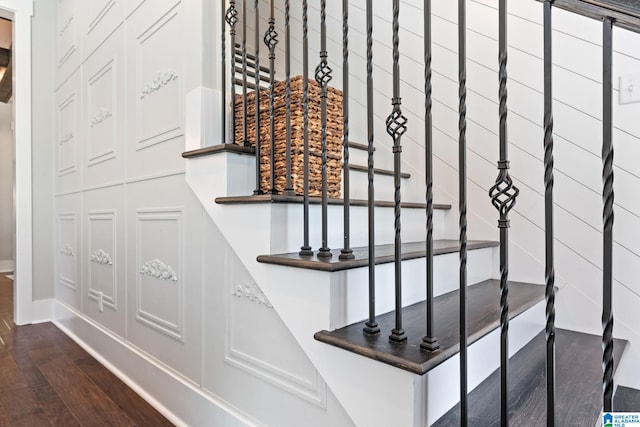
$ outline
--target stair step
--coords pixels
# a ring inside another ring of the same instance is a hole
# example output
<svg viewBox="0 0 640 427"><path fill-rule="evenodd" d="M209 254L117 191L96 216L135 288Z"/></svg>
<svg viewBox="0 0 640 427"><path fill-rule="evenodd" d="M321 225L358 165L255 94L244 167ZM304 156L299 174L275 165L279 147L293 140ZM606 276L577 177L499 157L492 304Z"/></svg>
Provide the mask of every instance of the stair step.
<svg viewBox="0 0 640 427"><path fill-rule="evenodd" d="M318 258L316 254L312 256L300 256L297 252L293 253L269 255L261 255L257 257L258 262L301 268L331 272L341 271L356 268L368 266L368 246L352 248L355 259L347 260L339 260L340 249L333 249L331 258ZM408 260L426 257L426 242L410 242L401 244L402 260ZM394 262L395 245L390 244L376 246L375 265ZM434 255L440 255L459 251L459 242L455 240L434 240ZM499 246L499 242L489 241L468 241L468 250L480 249Z"/></svg>
<svg viewBox="0 0 640 427"><path fill-rule="evenodd" d="M567 330L556 329L556 426L594 426L602 408L602 396L601 337ZM516 426L539 427L546 426L546 344L544 330L511 358L509 364L509 401L510 425ZM492 427L500 424L500 370L496 371L469 394L469 425L476 427ZM460 426L459 403L431 426L433 427ZM614 340L614 365L616 368L627 342L622 340Z"/></svg>
<svg viewBox="0 0 640 427"><path fill-rule="evenodd" d="M374 168L374 173L376 174L390 176L394 176L394 171L386 169L378 168ZM368 172L368 168L369 167L355 164L350 164L349 167L350 170L362 172ZM412 176L408 173L401 173L401 178L407 179Z"/></svg>
<svg viewBox="0 0 640 427"><path fill-rule="evenodd" d="M263 74L259 74L259 79L264 82L270 82L270 76L267 76ZM247 76L254 79L255 80L256 73L250 69L247 69ZM244 72L243 71L242 67L238 67L236 65L235 70L236 74L241 74Z"/></svg>
<svg viewBox="0 0 640 427"><path fill-rule="evenodd" d="M369 145L360 143L349 141L349 147L354 149L364 151L368 151L368 146ZM375 152L375 148L374 146L374 150Z"/></svg>
<svg viewBox="0 0 640 427"><path fill-rule="evenodd" d="M246 84L247 88L251 90L255 90L256 88L255 83L252 82L250 78L248 78ZM236 89L240 89L237 87L242 87L244 83L242 79L236 78L235 77L234 82L236 85ZM268 84L261 84L260 87L261 90L264 90L268 88Z"/></svg>
<svg viewBox="0 0 640 427"><path fill-rule="evenodd" d="M255 155L255 147L246 147L241 145L235 144L218 144L211 146L202 148L183 152L182 155L183 158L194 158L204 156L211 155L223 152L231 152L240 154L244 154Z"/></svg>
<svg viewBox="0 0 640 427"><path fill-rule="evenodd" d="M245 204L268 203L288 203L303 204L303 196L290 196L266 194L264 195L238 196L228 196L215 198L215 202L219 204ZM426 205L422 203L408 202L402 202L400 207L408 209L426 209ZM394 201L374 201L375 207L394 207ZM360 199L350 199L350 205L355 206L367 206L368 201ZM343 199L337 198L328 198L328 205L343 205ZM451 205L447 204L434 204L432 209L441 210L447 210L451 209ZM309 197L310 204L321 204L321 198L319 197Z"/></svg>
<svg viewBox="0 0 640 427"><path fill-rule="evenodd" d="M363 333L364 321L329 332L321 331L315 334L315 339L419 375L423 375L459 352L459 291L457 290L434 298L434 332L440 345L438 350L431 352L421 351L420 344L425 333L425 315L426 305L425 301L406 307L403 311L403 325L408 338L407 343L399 344L389 342L388 335L395 325L395 311L376 317L382 333L371 338ZM468 287L467 293L468 299L468 339L470 345L499 327L499 313L500 287L499 280L490 279ZM544 299L544 286L510 281L509 306L510 318L517 316Z"/></svg>
<svg viewBox="0 0 640 427"><path fill-rule="evenodd" d="M640 390L628 387L622 386L618 386L615 393L613 407L616 412L636 412L640 411Z"/></svg>

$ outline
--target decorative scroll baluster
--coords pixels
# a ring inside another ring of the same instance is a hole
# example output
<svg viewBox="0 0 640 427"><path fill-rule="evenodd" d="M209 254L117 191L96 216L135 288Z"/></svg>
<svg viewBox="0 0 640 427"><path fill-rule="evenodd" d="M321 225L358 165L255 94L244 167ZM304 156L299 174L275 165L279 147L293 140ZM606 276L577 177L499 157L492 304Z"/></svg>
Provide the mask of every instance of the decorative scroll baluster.
<svg viewBox="0 0 640 427"><path fill-rule="evenodd" d="M290 30L290 0L285 0L285 82L286 80L285 95L286 125L286 169L285 188L282 194L289 195L295 195L295 194L292 184L292 163L291 140L291 55L291 43Z"/></svg>
<svg viewBox="0 0 640 427"><path fill-rule="evenodd" d="M467 394L468 390L467 367L468 363L467 350L468 343L467 332L467 205L466 160L466 32L466 0L458 0L458 18L459 44L458 48L459 64L459 165L459 227L460 233L459 237L460 249L459 253L460 263L459 279L460 301L460 382L460 406L461 427L466 427L468 423L468 403Z"/></svg>
<svg viewBox="0 0 640 427"><path fill-rule="evenodd" d="M406 341L407 337L402 327L402 288L401 265L402 261L401 250L401 196L400 192L401 186L401 137L406 131L407 118L402 113L401 109L400 86L399 53L399 0L393 0L393 16L392 20L393 30L393 97L392 102L393 110L386 120L387 132L393 139L394 167L394 193L395 233L394 246L395 282L395 327L392 331L389 339L396 342Z"/></svg>
<svg viewBox="0 0 640 427"><path fill-rule="evenodd" d="M434 296L433 285L433 174L432 133L432 70L431 66L432 58L431 4L431 0L424 0L424 30L425 94L425 168L426 190L426 232L427 236L426 247L426 333L420 346L425 351L434 351L440 348L433 331L434 326L433 301Z"/></svg>
<svg viewBox="0 0 640 427"><path fill-rule="evenodd" d="M603 172L603 199L604 203L603 216L603 306L602 317L603 335L602 339L603 357L602 361L603 369L603 411L612 412L613 386L613 314L612 310L613 260L613 252L614 192L612 128L612 34L613 21L611 18L605 18L603 26L603 143L602 150Z"/></svg>
<svg viewBox="0 0 640 427"><path fill-rule="evenodd" d="M227 142L227 117L226 84L226 27L225 23L226 21L226 1L222 0L221 3L222 12L221 39L221 91L221 143L223 144Z"/></svg>
<svg viewBox="0 0 640 427"><path fill-rule="evenodd" d="M275 29L274 4L274 0L270 0L270 15L268 25L269 25L264 37L264 44L269 48L270 80L270 99L269 103L270 123L270 193L276 194L275 181L275 124L274 120L275 90L275 51L278 41L277 39L278 35Z"/></svg>
<svg viewBox="0 0 640 427"><path fill-rule="evenodd" d="M545 208L545 272L546 326L545 330L546 340L546 380L547 402L547 427L555 427L555 293L554 244L553 217L553 198L554 178L553 171L554 167L553 148L554 142L553 138L552 83L552 0L546 0L544 4L544 156Z"/></svg>
<svg viewBox="0 0 640 427"><path fill-rule="evenodd" d="M509 323L508 284L508 230L510 223L507 215L514 206L519 192L518 188L514 186L509 173L507 119L507 8L506 0L499 0L499 135L500 157L498 164L499 173L494 186L490 189L489 193L493 205L499 212L498 226L500 230L500 288L501 292L500 303L501 312L500 317L500 342L501 426L508 427L508 364L509 342L508 337Z"/></svg>
<svg viewBox="0 0 640 427"><path fill-rule="evenodd" d="M247 93L248 89L247 72L247 17L247 10L246 5L248 0L242 0L242 31L243 31L241 44L242 62L242 89L243 97L242 95L243 115L243 146L250 146L248 131L248 110Z"/></svg>
<svg viewBox="0 0 640 427"><path fill-rule="evenodd" d="M259 11L259 0L255 0L254 6L255 14L255 27L254 31L255 37L255 114L255 137L256 177L256 189L254 190L254 194L262 194L261 185L261 141L260 132L261 128L260 119L260 62L259 57L260 35L259 30L260 26Z"/></svg>
<svg viewBox="0 0 640 427"><path fill-rule="evenodd" d="M348 0L343 0L343 188L344 192L343 219L343 223L344 245L339 258L343 260L354 259L353 251L350 246L350 187L349 164L349 58L348 35Z"/></svg>
<svg viewBox="0 0 640 427"><path fill-rule="evenodd" d="M304 168L304 182L303 211L304 233L304 242L299 253L302 256L309 256L313 255L312 248L309 243L309 128L309 109L308 105L309 97L309 90L308 67L309 63L308 56L308 0L303 0L302 5L303 49L303 108Z"/></svg>
<svg viewBox="0 0 640 427"><path fill-rule="evenodd" d="M367 66L367 119L368 157L368 268L369 290L368 288L369 302L368 306L369 312L369 318L363 330L366 335L376 335L380 333L380 329L375 319L375 242L374 221L375 217L374 192L374 120L373 93L373 27L372 0L366 0L366 54L367 58L366 62Z"/></svg>
<svg viewBox="0 0 640 427"><path fill-rule="evenodd" d="M332 255L328 246L328 229L327 218L328 214L327 179L327 107L328 85L332 78L331 76L332 70L329 66L327 60L328 56L326 42L327 37L326 30L326 0L321 0L321 45L320 56L321 60L315 71L315 77L317 82L321 88L321 127L322 131L321 140L321 160L322 164L321 168L322 182L322 246L319 250L317 256L320 257L331 257Z"/></svg>
<svg viewBox="0 0 640 427"><path fill-rule="evenodd" d="M230 92L231 104L231 125L232 143L236 144L236 116L235 112L236 108L235 91L236 93L235 84L235 60L230 60L231 66L230 84L231 88ZM232 48L232 52L235 52L236 25L238 21L237 12L235 5L235 0L229 0L229 7L225 15L225 19L230 28L230 44ZM235 53L234 55L231 57L235 57Z"/></svg>

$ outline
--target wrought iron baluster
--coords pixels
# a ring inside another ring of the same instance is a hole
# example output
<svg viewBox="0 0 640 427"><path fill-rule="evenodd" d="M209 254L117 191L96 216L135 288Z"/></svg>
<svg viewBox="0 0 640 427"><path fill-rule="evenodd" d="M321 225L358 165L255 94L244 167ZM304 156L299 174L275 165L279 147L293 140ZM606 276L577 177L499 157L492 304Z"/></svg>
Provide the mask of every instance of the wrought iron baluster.
<svg viewBox="0 0 640 427"><path fill-rule="evenodd" d="M270 124L270 191L273 195L277 192L275 186L275 148L276 144L275 137L275 126L274 117L275 113L274 109L275 101L275 51L278 41L278 34L275 28L274 5L274 0L270 0L270 15L268 23L268 28L264 37L264 44L269 48L270 80L269 104Z"/></svg>
<svg viewBox="0 0 640 427"><path fill-rule="evenodd" d="M392 331L389 339L396 342L406 341L407 337L402 327L402 285L401 266L402 262L401 245L401 192L401 138L407 129L407 119L402 113L401 109L400 86L399 53L399 0L393 0L393 16L392 20L393 32L392 42L393 46L393 87L392 112L386 120L387 132L393 139L394 167L394 208L395 220L394 224L395 230L394 249L395 283L395 327Z"/></svg>
<svg viewBox="0 0 640 427"><path fill-rule="evenodd" d="M292 171L291 133L291 47L290 24L290 0L285 0L285 82L286 80L285 95L286 125L286 151L285 155L286 161L286 170L285 187L283 193L286 195L294 195L295 193L292 184L292 179L291 175Z"/></svg>
<svg viewBox="0 0 640 427"><path fill-rule="evenodd" d="M350 187L349 164L349 58L348 35L349 26L348 25L348 0L343 0L343 99L343 185L344 193L343 198L344 202L343 209L343 224L344 244L339 258L343 260L354 259L353 251L350 246Z"/></svg>
<svg viewBox="0 0 640 427"><path fill-rule="evenodd" d="M545 332L546 340L546 381L547 403L547 427L555 427L555 288L554 247L553 214L554 163L553 150L553 142L552 77L552 0L545 0L544 7L544 158L545 208L545 276L546 324Z"/></svg>
<svg viewBox="0 0 640 427"><path fill-rule="evenodd" d="M489 193L493 205L499 212L498 226L500 230L500 288L501 292L500 303L501 310L500 319L500 372L501 398L500 402L502 427L508 427L508 381L509 345L508 332L509 328L508 279L508 229L510 225L508 214L515 204L519 191L509 174L508 146L507 107L507 7L506 0L499 0L499 143L500 159L497 164L499 172L494 186L490 189Z"/></svg>
<svg viewBox="0 0 640 427"><path fill-rule="evenodd" d="M380 329L375 319L375 239L374 224L375 216L374 193L374 118L373 95L373 25L372 0L366 0L366 52L367 76L366 80L367 94L367 132L368 146L367 150L368 156L368 265L368 290L369 302L368 306L369 314L369 318L363 330L366 335L376 335L380 333Z"/></svg>
<svg viewBox="0 0 640 427"><path fill-rule="evenodd" d="M254 6L255 16L255 27L254 31L255 39L255 109L255 137L256 177L256 189L254 190L254 194L262 194L261 185L261 138L260 134L261 130L260 109L260 60L259 56L260 52L260 34L259 30L260 26L259 11L259 0L255 0Z"/></svg>
<svg viewBox="0 0 640 427"><path fill-rule="evenodd" d="M460 265L459 277L460 305L460 337L460 408L461 427L466 427L468 423L468 401L467 397L468 387L467 369L468 364L467 349L468 344L467 331L467 210L466 155L466 71L466 0L458 0L458 33L459 41L458 45L459 73L459 193L459 239L460 249L459 253Z"/></svg>
<svg viewBox="0 0 640 427"><path fill-rule="evenodd" d="M322 200L322 246L319 250L317 256L320 257L331 257L332 255L328 245L328 229L327 218L328 214L327 161L327 107L328 85L332 78L331 76L332 70L329 66L327 61L328 55L326 41L327 37L326 30L326 0L321 0L321 45L320 56L321 60L315 71L315 77L317 82L321 88L321 148Z"/></svg>
<svg viewBox="0 0 640 427"><path fill-rule="evenodd" d="M230 69L231 71L230 80L231 116L231 122L232 144L236 143L236 97L235 76L235 59L230 60L231 65ZM230 27L230 44L234 53L231 58L235 58L235 49L236 25L238 21L238 13L235 4L235 0L229 0L229 7L226 12L225 16L225 20Z"/></svg>
<svg viewBox="0 0 640 427"><path fill-rule="evenodd" d="M247 10L246 5L249 0L242 0L242 31L243 31L241 43L242 63L242 94L243 116L243 146L250 146L248 131L248 109L247 94L248 90L247 71Z"/></svg>
<svg viewBox="0 0 640 427"><path fill-rule="evenodd" d="M221 82L221 143L224 144L227 142L227 112L226 89L226 23L226 0L221 0L221 6L222 10L221 17L222 21L221 30Z"/></svg>
<svg viewBox="0 0 640 427"><path fill-rule="evenodd" d="M614 192L612 126L612 34L613 18L605 18L603 26L603 143L602 150L603 172L603 199L604 203L603 216L603 306L602 317L603 335L602 339L603 357L602 361L603 369L603 410L610 413L613 409L612 405L613 395L613 314L612 310L613 260L613 252Z"/></svg>
<svg viewBox="0 0 640 427"><path fill-rule="evenodd" d="M309 100L308 57L308 0L303 0L302 5L303 49L303 110L304 166L304 189L303 202L304 242L299 253L302 256L309 256L313 255L312 248L309 243L309 128L309 108L308 104Z"/></svg>
<svg viewBox="0 0 640 427"><path fill-rule="evenodd" d="M431 0L424 0L424 43L425 83L425 157L426 203L426 304L426 333L420 346L425 351L435 351L440 347L434 334L434 307L433 300L434 296L433 283L433 183L432 122L432 70L431 66L432 58L431 4Z"/></svg>

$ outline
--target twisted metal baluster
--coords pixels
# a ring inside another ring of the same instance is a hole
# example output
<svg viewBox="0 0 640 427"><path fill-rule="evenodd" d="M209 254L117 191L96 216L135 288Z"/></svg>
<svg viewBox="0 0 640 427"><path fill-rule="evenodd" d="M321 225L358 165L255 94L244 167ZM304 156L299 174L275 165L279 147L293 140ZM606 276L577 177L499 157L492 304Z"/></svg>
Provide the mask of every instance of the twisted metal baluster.
<svg viewBox="0 0 640 427"><path fill-rule="evenodd" d="M508 357L509 347L508 332L509 328L508 279L508 233L509 223L508 214L515 204L519 189L515 187L509 174L507 114L507 11L506 0L499 0L499 121L500 159L498 163L499 173L494 186L490 189L489 193L493 205L499 212L498 226L500 230L500 288L501 292L500 303L501 310L500 319L500 344L501 423L502 427L508 427Z"/></svg>
<svg viewBox="0 0 640 427"><path fill-rule="evenodd" d="M613 395L613 372L614 368L613 353L613 315L612 308L613 266L613 252L614 192L612 126L612 37L613 18L605 18L603 28L603 144L602 149L603 171L603 199L604 203L603 216L603 308L602 317L603 335L602 339L603 357L602 361L603 369L603 410L610 413L613 409L612 405Z"/></svg>
<svg viewBox="0 0 640 427"><path fill-rule="evenodd" d="M275 51L278 41L278 34L275 29L274 6L274 0L270 0L270 16L268 22L268 28L264 37L264 44L269 48L270 78L270 91L269 95L270 99L269 103L270 125L270 194L276 194L277 192L275 186L275 126L274 117L275 113L274 109L275 101Z"/></svg>
<svg viewBox="0 0 640 427"><path fill-rule="evenodd" d="M303 120L304 144L304 181L303 210L304 234L304 242L299 253L302 256L313 256L312 248L309 243L309 108L308 104L309 100L308 57L308 0L303 0L302 5L303 49Z"/></svg>
<svg viewBox="0 0 640 427"><path fill-rule="evenodd" d="M342 260L354 259L355 257L350 246L350 187L349 164L349 58L348 35L348 0L343 0L343 173L344 187L343 223L344 245L339 258Z"/></svg>
<svg viewBox="0 0 640 427"><path fill-rule="evenodd" d="M291 56L290 17L290 0L285 0L285 79L286 83L285 92L286 129L286 173L285 186L283 194L288 195L296 195L292 185L292 169L291 124Z"/></svg>
<svg viewBox="0 0 640 427"><path fill-rule="evenodd" d="M221 143L225 144L227 140L227 116L226 93L226 78L225 74L226 70L226 24L225 26L226 18L226 0L221 1L222 12L221 17L222 21L221 30L221 82Z"/></svg>
<svg viewBox="0 0 640 427"><path fill-rule="evenodd" d="M321 60L315 71L315 78L321 89L321 124L322 134L321 139L322 143L321 147L322 177L322 246L319 250L317 256L326 258L332 256L328 244L328 240L327 209L328 205L327 188L327 107L328 85L332 78L331 76L332 70L329 66L327 60L328 56L326 42L326 0L321 0L321 47L320 56Z"/></svg>
<svg viewBox="0 0 640 427"><path fill-rule="evenodd" d="M546 339L546 380L547 402L547 427L555 427L555 288L554 249L553 214L553 198L554 178L553 171L554 167L553 148L554 143L553 136L552 87L552 0L545 0L544 7L544 135L544 156L545 208L545 275L546 323L545 333Z"/></svg>
<svg viewBox="0 0 640 427"><path fill-rule="evenodd" d="M467 331L467 197L466 154L466 58L466 0L458 0L458 20L459 44L458 48L459 72L459 203L459 228L460 232L459 239L460 248L459 255L460 261L459 282L460 300L460 334L460 405L461 427L466 427L468 423L468 401L467 397L468 387L468 377L467 373L468 365L467 348L468 344Z"/></svg>
<svg viewBox="0 0 640 427"><path fill-rule="evenodd" d="M431 65L432 57L431 4L431 0L425 0L424 9L424 61L425 65L424 74L425 80L424 84L425 96L425 157L426 203L426 232L427 236L426 247L426 333L420 345L421 349L428 351L435 351L440 347L434 334L434 324L433 258L433 185L432 120L432 69Z"/></svg>
<svg viewBox="0 0 640 427"><path fill-rule="evenodd" d="M248 147L250 144L248 132L248 110L247 93L248 89L247 72L247 24L246 26L247 16L246 5L248 0L242 0L242 30L243 32L241 44L242 62L242 91L243 95L242 99L243 111L243 145ZM256 162L260 162L258 158Z"/></svg>
<svg viewBox="0 0 640 427"><path fill-rule="evenodd" d="M407 337L402 327L402 288L401 265L402 261L401 246L401 162L401 138L407 129L407 119L402 113L401 109L400 86L399 53L399 0L393 0L393 9L393 87L392 112L386 120L387 132L393 139L394 167L394 197L395 231L394 248L395 284L395 327L388 338L392 341L397 342L406 341Z"/></svg>
<svg viewBox="0 0 640 427"><path fill-rule="evenodd" d="M260 60L259 56L260 36L259 29L260 25L259 12L259 0L255 0L254 6L255 14L255 27L254 31L255 37L255 88L255 135L256 177L256 189L254 190L254 194L263 194L261 187L261 139L260 134L261 130L260 109Z"/></svg>
<svg viewBox="0 0 640 427"><path fill-rule="evenodd" d="M373 25L372 0L366 0L366 42L367 46L366 51L367 76L366 80L367 92L367 129L368 147L367 151L368 155L368 274L369 318L364 327L363 332L368 335L379 335L380 329L375 319L375 238L374 225L375 215L374 192L374 118L373 95Z"/></svg>
<svg viewBox="0 0 640 427"><path fill-rule="evenodd" d="M235 60L231 60L231 75L230 84L231 88L230 92L231 102L231 111L232 143L236 144L236 102L235 95L236 97L235 80ZM235 52L236 25L238 21L238 13L235 4L235 0L230 0L228 9L225 15L225 19L230 28L230 44L232 47L232 51Z"/></svg>

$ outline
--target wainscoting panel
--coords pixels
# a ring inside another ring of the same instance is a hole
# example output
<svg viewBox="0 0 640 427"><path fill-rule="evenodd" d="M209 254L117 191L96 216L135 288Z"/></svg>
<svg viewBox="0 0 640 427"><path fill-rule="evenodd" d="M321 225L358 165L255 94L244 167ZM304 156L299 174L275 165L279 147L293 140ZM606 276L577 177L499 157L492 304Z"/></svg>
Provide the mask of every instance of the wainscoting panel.
<svg viewBox="0 0 640 427"><path fill-rule="evenodd" d="M54 295L57 299L77 309L81 309L81 295L82 291L81 272L81 261L83 253L81 245L80 212L80 197L76 195L71 195L56 198L55 263L54 267L55 281Z"/></svg>
<svg viewBox="0 0 640 427"><path fill-rule="evenodd" d="M101 44L118 26L122 24L124 17L124 0L94 0L87 2L80 2L82 20L80 24L82 29L83 61L93 53Z"/></svg>
<svg viewBox="0 0 640 427"><path fill-rule="evenodd" d="M183 136L184 132L183 101L184 97L185 61L186 52L185 43L182 3L173 1L144 2L131 16L127 21L127 61L131 69L127 76L127 95L126 102L128 114L128 177L136 177L171 170L184 169L184 163L180 156L184 147Z"/></svg>
<svg viewBox="0 0 640 427"><path fill-rule="evenodd" d="M120 185L97 190L83 192L83 241L84 255L82 259L83 266L83 282L85 286L85 291L83 295L83 312L87 315L119 336L123 337L125 329L125 305L124 301L125 291L125 227L123 222L125 209L125 191L124 186Z"/></svg>
<svg viewBox="0 0 640 427"><path fill-rule="evenodd" d="M84 169L84 186L90 188L108 183L123 182L125 174L125 150L124 67L125 58L124 51L124 29L121 25L86 61L83 68L83 98L84 104L82 121L86 136L86 147L83 165Z"/></svg>
<svg viewBox="0 0 640 427"><path fill-rule="evenodd" d="M201 339L200 333L201 323L201 235L200 226L203 215L202 209L186 185L183 174L170 177L153 179L127 185L127 314L127 340L194 381L200 381Z"/></svg>
<svg viewBox="0 0 640 427"><path fill-rule="evenodd" d="M53 141L56 146L56 190L57 194L78 190L81 185L81 169L78 163L81 157L83 136L80 124L81 101L80 78L80 71L76 71L56 93L56 136Z"/></svg>
<svg viewBox="0 0 640 427"><path fill-rule="evenodd" d="M80 29L78 25L79 20L78 5L76 0L58 0L56 28L57 43L56 62L56 78L57 86L61 84L80 66Z"/></svg>

